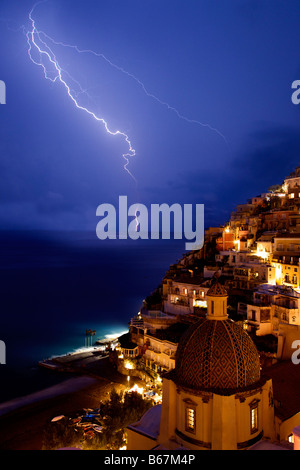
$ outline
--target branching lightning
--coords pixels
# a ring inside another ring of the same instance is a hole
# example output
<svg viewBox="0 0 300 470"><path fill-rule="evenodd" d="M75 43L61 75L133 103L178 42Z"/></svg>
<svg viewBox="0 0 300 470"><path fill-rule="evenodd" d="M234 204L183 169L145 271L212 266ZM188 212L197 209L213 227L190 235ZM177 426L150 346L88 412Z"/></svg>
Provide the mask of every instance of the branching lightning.
<svg viewBox="0 0 300 470"><path fill-rule="evenodd" d="M77 108L85 112L97 121L102 123L107 133L113 136L122 136L128 146L128 152L122 155L125 161L124 168L134 180L136 182L135 178L128 168L129 159L137 154L133 147L128 135L126 133L119 130L113 131L109 129L108 124L104 118L97 116L94 112L78 103L78 94L71 90L71 86L67 82L63 75L69 75L67 76L76 82L80 89L81 94L85 92L82 88L79 83L74 80L70 75L61 68L54 53L46 42L41 39L41 32L36 27L35 21L32 16L34 10L37 4L36 3L29 14L29 18L31 25L31 30L27 31L26 34L28 46L28 54L31 60L34 64L42 67L45 78L53 83L56 82L60 82L65 88L69 97ZM35 59L33 56L33 51L39 56L39 60Z"/></svg>
<svg viewBox="0 0 300 470"><path fill-rule="evenodd" d="M131 158L135 156L136 152L127 134L119 130L112 131L109 127L107 121L85 106L79 104L79 95L84 93L87 94L87 90L83 89L78 81L77 81L65 70L60 65L50 45L60 46L73 49L79 54L91 54L106 61L112 67L134 80L143 91L147 97L149 97L176 114L178 118L192 124L196 124L209 129L219 135L225 142L228 145L226 138L219 130L206 123L191 119L181 114L177 109L148 91L144 84L139 78L113 62L107 58L104 54L88 49L80 49L78 46L56 41L44 32L37 29L35 20L33 18L33 13L37 5L43 3L48 0L41 0L34 5L28 16L31 26L30 30L26 30L23 26L23 30L26 35L28 47L28 54L31 61L36 65L42 67L45 78L53 83L58 82L63 85L69 97L77 108L85 112L95 120L102 123L107 133L113 136L121 136L125 141L129 150L121 156L125 159L124 168L134 180L137 183L135 178L128 168L129 163ZM71 87L71 82L75 83L80 91L76 93Z"/></svg>
<svg viewBox="0 0 300 470"><path fill-rule="evenodd" d="M198 125L209 128L212 131L216 133L227 143L228 143L224 135L217 129L211 126L210 124L204 123L194 119L191 119L181 114L176 108L172 106L168 103L160 99L155 95L147 90L147 89L143 82L137 77L123 68L119 66L110 60L102 53L98 53L92 50L88 49L80 49L78 46L56 41L42 31L39 33L49 40L53 43L53 44L73 49L77 52L81 54L90 54L102 59L108 63L112 67L126 75L135 81L141 88L145 94L147 96L158 102L159 104L164 106L171 111L173 111L180 119L184 120L189 123Z"/></svg>

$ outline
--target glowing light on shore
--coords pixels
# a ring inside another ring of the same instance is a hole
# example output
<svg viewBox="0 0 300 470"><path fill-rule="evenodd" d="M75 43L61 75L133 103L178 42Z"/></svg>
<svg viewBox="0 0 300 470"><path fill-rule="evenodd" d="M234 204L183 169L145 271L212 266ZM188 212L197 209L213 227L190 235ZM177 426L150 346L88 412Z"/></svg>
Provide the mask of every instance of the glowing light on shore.
<svg viewBox="0 0 300 470"><path fill-rule="evenodd" d="M128 391L131 392L135 392L141 394L142 396L144 392L144 388L140 387L136 384L134 384L134 386Z"/></svg>
<svg viewBox="0 0 300 470"><path fill-rule="evenodd" d="M128 333L128 330L124 330L126 331L122 331L118 333L107 334L105 335L105 339L111 340L115 340L117 339L124 334Z"/></svg>
<svg viewBox="0 0 300 470"><path fill-rule="evenodd" d="M134 368L132 363L128 360L125 360L124 363L124 367L127 369L132 369Z"/></svg>

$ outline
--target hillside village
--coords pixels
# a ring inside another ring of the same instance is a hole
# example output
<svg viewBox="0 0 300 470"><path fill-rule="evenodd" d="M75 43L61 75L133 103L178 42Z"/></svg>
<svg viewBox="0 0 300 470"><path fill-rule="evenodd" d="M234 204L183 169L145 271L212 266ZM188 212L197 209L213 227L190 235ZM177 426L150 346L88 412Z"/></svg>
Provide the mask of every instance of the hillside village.
<svg viewBox="0 0 300 470"><path fill-rule="evenodd" d="M262 373L266 373L273 379L275 414L278 420L278 439L288 441L293 438L290 430L292 425L287 426L288 420L293 420L300 410L300 396L298 392L300 385L300 370L291 360L294 341L300 340L300 175L300 165L281 184L270 187L267 192L251 198L244 204L238 205L227 223L221 227L210 227L205 232L205 241L202 250L185 253L180 260L168 269L160 286L146 298L139 314L130 320L129 333L120 338L119 356L116 360L121 372L148 378L159 386L163 375L175 368L176 351L181 336L191 324L205 319L207 312L207 293L215 279L224 286L228 294L227 315L247 331L259 351Z"/></svg>

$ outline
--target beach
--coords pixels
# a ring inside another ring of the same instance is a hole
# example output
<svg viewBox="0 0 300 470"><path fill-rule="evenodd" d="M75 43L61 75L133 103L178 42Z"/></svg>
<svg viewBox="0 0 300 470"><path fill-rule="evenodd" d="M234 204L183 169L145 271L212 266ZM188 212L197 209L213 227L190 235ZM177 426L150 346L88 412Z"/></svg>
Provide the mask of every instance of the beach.
<svg viewBox="0 0 300 470"><path fill-rule="evenodd" d="M124 391L136 383L140 382L137 378L132 378L129 382L126 376L119 374L112 366L108 359L109 358L101 359L101 368L96 376L95 372L95 365L100 363L99 359L94 361L93 373L70 378L57 385L35 393L0 405L0 450L42 450L43 444L43 431L45 427L55 416L64 415L78 411L84 408L95 408L99 407L100 402L108 399L110 393L113 388L118 392Z"/></svg>

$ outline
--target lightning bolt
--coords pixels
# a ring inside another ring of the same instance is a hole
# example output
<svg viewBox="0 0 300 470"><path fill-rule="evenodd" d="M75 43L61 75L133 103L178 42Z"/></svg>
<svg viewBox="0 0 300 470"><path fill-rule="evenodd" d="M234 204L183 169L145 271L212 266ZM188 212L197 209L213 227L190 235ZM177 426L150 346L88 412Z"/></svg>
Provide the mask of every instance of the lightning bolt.
<svg viewBox="0 0 300 470"><path fill-rule="evenodd" d="M108 63L112 67L124 74L135 81L143 91L147 97L151 98L160 104L176 114L178 118L183 120L191 124L196 124L200 126L209 128L212 131L218 134L225 142L228 146L228 142L226 138L218 129L211 126L210 124L201 122L201 121L189 118L179 112L176 108L172 106L168 103L162 100L148 90L142 81L138 77L116 64L106 57L103 53L99 53L89 49L80 49L77 45L73 45L57 41L52 38L42 31L39 33L54 44L60 46L73 49L80 54L90 54L102 59Z"/></svg>
<svg viewBox="0 0 300 470"><path fill-rule="evenodd" d="M48 44L51 43L56 46L60 46L73 49L80 54L90 54L102 59L112 67L135 81L147 97L151 98L177 115L178 118L192 124L196 124L209 129L219 135L229 147L228 142L224 135L216 128L208 124L195 119L191 119L181 113L174 107L159 98L148 90L144 84L138 77L116 64L106 57L103 53L99 53L89 49L80 49L78 46L56 41L44 32L37 29L35 20L33 18L33 13L37 5L47 2L47 0L41 0L33 6L28 16L31 24L31 29L27 32L23 26L24 33L26 34L28 46L28 55L33 63L43 68L44 75L46 79L52 82L60 82L65 88L69 97L77 108L85 112L97 121L103 124L107 133L113 136L122 136L128 147L128 151L121 156L125 161L124 168L137 184L137 182L135 178L128 168L130 158L136 155L136 151L133 147L128 135L120 130L112 131L109 127L107 122L104 118L97 115L85 106L80 105L78 99L80 94L85 94L89 96L86 90L81 87L80 83L73 78L66 70L62 69L53 51ZM67 82L66 76L70 81L75 83L80 91L76 92L71 88L71 84ZM34 52L39 57L39 61L33 57Z"/></svg>
<svg viewBox="0 0 300 470"><path fill-rule="evenodd" d="M37 28L35 21L32 16L37 5L45 2L38 2L33 7L28 15L31 25L31 29L25 32L28 46L28 55L31 61L36 65L42 67L45 78L53 83L58 82L63 85L69 97L72 101L76 108L82 110L98 122L102 123L107 133L113 136L121 136L126 142L128 147L128 151L122 155L125 161L124 168L137 184L137 182L135 178L128 168L130 158L136 155L136 151L133 147L128 135L126 133L119 130L114 131L110 130L108 124L104 118L97 115L92 111L86 107L79 104L78 99L79 93L86 93L86 90L83 90L79 83L64 70L60 66L54 53L47 43L41 38L42 34ZM65 75L66 75L79 86L80 92L78 93L71 89L71 84L68 84L66 80ZM33 57L34 52L38 57L38 59ZM46 36L44 33L44 39Z"/></svg>
<svg viewBox="0 0 300 470"><path fill-rule="evenodd" d="M199 126L206 127L212 131L217 133L224 140L227 145L228 143L226 137L217 129L209 124L198 121L195 119L191 119L186 116L182 114L175 108L165 101L163 101L155 95L147 90L146 86L144 84L139 78L134 75L113 62L100 52L96 52L90 49L80 49L77 45L68 44L58 41L56 41L41 30L40 34L57 46L61 46L66 47L73 49L80 54L90 54L102 58L106 62L112 67L126 75L137 83L146 95L176 114L179 118L191 124L198 124Z"/></svg>

